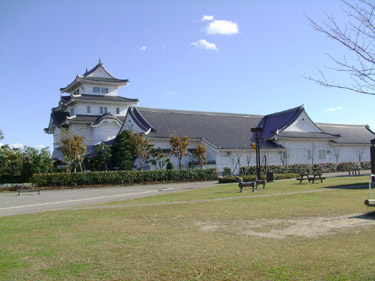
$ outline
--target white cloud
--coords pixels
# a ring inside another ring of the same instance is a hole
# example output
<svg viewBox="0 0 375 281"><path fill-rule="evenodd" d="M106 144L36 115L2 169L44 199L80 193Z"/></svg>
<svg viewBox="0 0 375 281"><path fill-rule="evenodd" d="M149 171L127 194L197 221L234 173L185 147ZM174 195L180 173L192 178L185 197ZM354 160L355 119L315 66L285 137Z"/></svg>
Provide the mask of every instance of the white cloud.
<svg viewBox="0 0 375 281"><path fill-rule="evenodd" d="M214 16L212 15L203 15L202 19L200 20L205 21L213 21L214 20Z"/></svg>
<svg viewBox="0 0 375 281"><path fill-rule="evenodd" d="M21 149L25 146L23 144L15 143L16 144L11 144L10 147L13 148L17 148Z"/></svg>
<svg viewBox="0 0 375 281"><path fill-rule="evenodd" d="M36 148L40 150L47 147L48 146L42 145L36 145Z"/></svg>
<svg viewBox="0 0 375 281"><path fill-rule="evenodd" d="M143 46L139 48L139 50L144 51L146 51L147 47L148 46Z"/></svg>
<svg viewBox="0 0 375 281"><path fill-rule="evenodd" d="M343 108L341 106L337 106L337 107L326 108L325 110L330 112L338 110L342 110Z"/></svg>
<svg viewBox="0 0 375 281"><path fill-rule="evenodd" d="M223 20L214 20L207 25L206 29L206 33L209 34L215 34L230 35L239 33L239 29L237 23L231 21Z"/></svg>
<svg viewBox="0 0 375 281"><path fill-rule="evenodd" d="M0 147L4 145L3 143L0 143Z"/></svg>
<svg viewBox="0 0 375 281"><path fill-rule="evenodd" d="M207 42L206 40L202 39L199 40L195 42L190 43L190 45L191 45L198 49L213 50L215 50L216 52L217 48L216 45L213 43Z"/></svg>

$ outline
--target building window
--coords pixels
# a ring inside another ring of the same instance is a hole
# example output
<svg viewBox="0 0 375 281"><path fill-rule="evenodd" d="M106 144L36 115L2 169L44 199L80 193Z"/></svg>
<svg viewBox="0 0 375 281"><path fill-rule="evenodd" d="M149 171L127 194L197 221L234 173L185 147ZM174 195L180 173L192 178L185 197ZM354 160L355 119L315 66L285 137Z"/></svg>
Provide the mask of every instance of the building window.
<svg viewBox="0 0 375 281"><path fill-rule="evenodd" d="M318 150L318 159L322 160L326 159L326 151L324 150Z"/></svg>
<svg viewBox="0 0 375 281"><path fill-rule="evenodd" d="M100 107L100 114L107 113L107 107Z"/></svg>
<svg viewBox="0 0 375 281"><path fill-rule="evenodd" d="M107 94L108 92L108 88L101 88L101 93Z"/></svg>
<svg viewBox="0 0 375 281"><path fill-rule="evenodd" d="M120 108L116 108L116 114L120 114Z"/></svg>
<svg viewBox="0 0 375 281"><path fill-rule="evenodd" d="M74 95L79 95L79 89L78 89L74 91L73 94Z"/></svg>
<svg viewBox="0 0 375 281"><path fill-rule="evenodd" d="M70 116L74 116L74 108L71 108L70 111Z"/></svg>
<svg viewBox="0 0 375 281"><path fill-rule="evenodd" d="M98 87L93 87L93 92L96 93L100 93L100 88Z"/></svg>
<svg viewBox="0 0 375 281"><path fill-rule="evenodd" d="M91 106L87 106L87 113L91 113Z"/></svg>

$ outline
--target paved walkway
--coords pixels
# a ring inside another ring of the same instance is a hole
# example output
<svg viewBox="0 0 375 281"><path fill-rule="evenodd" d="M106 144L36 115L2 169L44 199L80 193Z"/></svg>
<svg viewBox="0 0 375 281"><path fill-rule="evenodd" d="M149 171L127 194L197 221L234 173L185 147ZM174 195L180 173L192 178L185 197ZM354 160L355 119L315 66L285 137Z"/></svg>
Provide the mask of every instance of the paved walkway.
<svg viewBox="0 0 375 281"><path fill-rule="evenodd" d="M217 185L217 181L208 181L206 182L172 183L166 184L139 185L133 186L118 186L99 188L66 189L62 190L42 190L39 195L35 192L22 193L19 197L17 192L0 192L0 216L5 216L55 210L66 209L81 206L104 203L115 201L146 197L163 193L163 194L183 191L208 187Z"/></svg>

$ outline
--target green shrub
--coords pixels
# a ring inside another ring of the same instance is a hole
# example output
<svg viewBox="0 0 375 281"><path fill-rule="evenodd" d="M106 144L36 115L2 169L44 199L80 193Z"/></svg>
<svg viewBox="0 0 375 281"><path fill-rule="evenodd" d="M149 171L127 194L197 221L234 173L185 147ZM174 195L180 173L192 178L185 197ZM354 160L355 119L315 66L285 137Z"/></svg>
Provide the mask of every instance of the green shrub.
<svg viewBox="0 0 375 281"><path fill-rule="evenodd" d="M201 180L212 180L217 179L217 169L188 169L186 170L167 170L133 171L127 171L123 170L119 171L101 171L78 173L56 173L36 174L30 179L35 186L74 186L97 185L116 185L164 181L177 181L184 180L188 181Z"/></svg>
<svg viewBox="0 0 375 281"><path fill-rule="evenodd" d="M320 171L324 173L335 172L344 172L348 171L352 169L352 167L355 167L359 164L356 162L343 162L345 163L340 163L336 165L335 163L313 164L315 165L307 164L299 164L279 166L266 166L267 171L271 171L275 174L294 173L302 173L307 172L311 173L313 170ZM241 175L256 175L256 167L252 166L250 167L241 167ZM361 162L361 169L370 169L371 165L370 162ZM262 170L266 169L262 166Z"/></svg>
<svg viewBox="0 0 375 281"><path fill-rule="evenodd" d="M274 174L274 180L284 179L288 179L295 178L300 174L298 173L287 173L283 174ZM219 177L218 182L221 183L229 183L238 182L236 176L228 176L226 177ZM255 175L247 175L242 177L244 182L248 182L257 180ZM262 179L265 179L265 176L261 176Z"/></svg>
<svg viewBox="0 0 375 281"><path fill-rule="evenodd" d="M223 174L223 176L230 176L231 174L231 169L228 167L224 167Z"/></svg>

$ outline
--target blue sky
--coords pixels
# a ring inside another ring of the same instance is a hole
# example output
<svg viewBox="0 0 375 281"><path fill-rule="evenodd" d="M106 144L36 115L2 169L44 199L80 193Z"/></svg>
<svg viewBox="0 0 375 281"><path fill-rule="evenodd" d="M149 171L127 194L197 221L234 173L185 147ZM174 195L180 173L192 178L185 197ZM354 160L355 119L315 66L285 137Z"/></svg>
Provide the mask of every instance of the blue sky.
<svg viewBox="0 0 375 281"><path fill-rule="evenodd" d="M324 12L333 13L339 22L346 22L340 1L304 0L193 1L113 1L92 1L2 0L0 4L0 127L5 137L1 143L34 146L52 146L52 136L44 133L43 128L48 126L50 111L59 102L60 90L74 80L76 74L81 74L95 66L100 58L107 69L117 78L129 79L131 83L120 90L120 96L140 99L139 106L161 108L255 114L268 114L298 106L303 104L310 117L316 122L358 124L368 124L375 130L374 97L339 90L323 88L304 78L304 76L318 76L317 68L333 65L325 53L331 53L340 57L347 53L341 46L313 30L305 15L319 22L325 19Z"/></svg>

